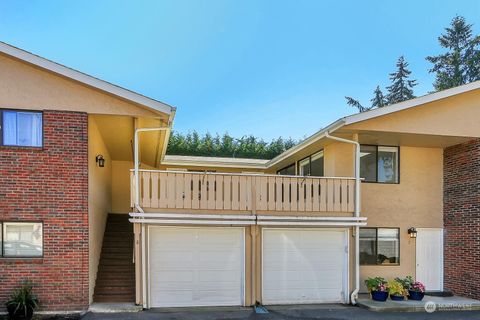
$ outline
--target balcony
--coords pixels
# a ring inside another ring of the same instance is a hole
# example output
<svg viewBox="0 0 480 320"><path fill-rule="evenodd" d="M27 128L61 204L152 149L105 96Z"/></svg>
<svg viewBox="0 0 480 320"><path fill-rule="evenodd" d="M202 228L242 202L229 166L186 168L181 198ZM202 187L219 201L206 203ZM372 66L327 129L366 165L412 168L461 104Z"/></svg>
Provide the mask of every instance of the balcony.
<svg viewBox="0 0 480 320"><path fill-rule="evenodd" d="M355 179L347 177L309 177L254 174L219 173L207 173L175 171L140 170L140 196L139 203L142 208L151 212L208 212L250 214L287 213L294 214L334 213L348 215L354 213L355 197ZM131 206L134 207L135 187L134 171L131 171Z"/></svg>

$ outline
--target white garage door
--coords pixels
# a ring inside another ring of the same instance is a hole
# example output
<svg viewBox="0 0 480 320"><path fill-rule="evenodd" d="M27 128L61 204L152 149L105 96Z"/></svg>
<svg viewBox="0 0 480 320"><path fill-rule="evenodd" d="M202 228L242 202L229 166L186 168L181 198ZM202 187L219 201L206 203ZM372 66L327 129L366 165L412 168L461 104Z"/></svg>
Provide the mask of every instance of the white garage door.
<svg viewBox="0 0 480 320"><path fill-rule="evenodd" d="M347 241L347 234L346 230L312 229L263 229L263 304L321 303L343 303L347 302L342 292L347 292L347 263L348 256L346 251Z"/></svg>
<svg viewBox="0 0 480 320"><path fill-rule="evenodd" d="M237 305L243 305L244 251L244 228L212 228L204 227L194 228L172 227L149 227L149 257L150 307L212 306Z"/></svg>

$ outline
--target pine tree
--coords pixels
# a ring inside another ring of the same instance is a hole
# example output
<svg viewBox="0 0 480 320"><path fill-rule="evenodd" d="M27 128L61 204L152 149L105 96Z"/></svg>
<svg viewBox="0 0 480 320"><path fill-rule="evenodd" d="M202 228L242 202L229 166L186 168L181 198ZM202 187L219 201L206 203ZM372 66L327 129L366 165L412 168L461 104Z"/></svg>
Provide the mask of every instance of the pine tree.
<svg viewBox="0 0 480 320"><path fill-rule="evenodd" d="M376 89L374 91L374 97L370 100L372 104L371 108L379 108L383 107L388 104L387 103L386 99L383 94L382 90L379 88L381 87L377 85Z"/></svg>
<svg viewBox="0 0 480 320"><path fill-rule="evenodd" d="M413 90L413 86L417 85L416 80L408 80L411 73L408 69L408 64L402 55L398 60L396 64L397 69L396 72L390 74L391 85L387 87L388 93L386 98L389 105L411 99L415 97Z"/></svg>
<svg viewBox="0 0 480 320"><path fill-rule="evenodd" d="M445 28L445 33L438 38L440 45L448 50L446 53L435 56L429 56L425 59L432 63L433 67L428 72L437 74L434 84L434 88L438 91L465 84L473 81L480 80L480 36L472 36L472 24L467 24L464 18L460 16L455 16L452 20L449 27Z"/></svg>
<svg viewBox="0 0 480 320"><path fill-rule="evenodd" d="M370 110L370 108L367 108L362 105L359 101L351 97L345 96L345 98L347 101L347 103L348 105L358 109L359 112L364 112Z"/></svg>

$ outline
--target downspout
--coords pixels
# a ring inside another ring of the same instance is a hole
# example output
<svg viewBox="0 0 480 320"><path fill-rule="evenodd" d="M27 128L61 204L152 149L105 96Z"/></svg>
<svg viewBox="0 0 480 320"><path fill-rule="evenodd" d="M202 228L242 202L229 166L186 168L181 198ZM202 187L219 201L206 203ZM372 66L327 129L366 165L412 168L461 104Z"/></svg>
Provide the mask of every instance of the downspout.
<svg viewBox="0 0 480 320"><path fill-rule="evenodd" d="M360 175L360 145L357 141L340 138L335 136L331 136L328 131L325 133L325 137L334 140L355 145L355 203L354 214L356 218L360 217L360 182L361 184ZM351 295L351 302L354 306L357 302L358 294L360 287L359 255L359 227L358 224L355 228L355 288Z"/></svg>
<svg viewBox="0 0 480 320"><path fill-rule="evenodd" d="M144 213L144 211L140 206L140 188L139 165L139 133L144 132L158 131L162 131L169 130L171 127L159 127L157 128L139 128L135 129L134 138L134 164L135 186L135 190L134 205L135 209L141 213ZM141 230L142 247L141 250L142 276L142 304L145 309L147 306L147 292L146 285L147 281L146 276L146 247L145 243L146 239L145 232L145 224L142 223Z"/></svg>

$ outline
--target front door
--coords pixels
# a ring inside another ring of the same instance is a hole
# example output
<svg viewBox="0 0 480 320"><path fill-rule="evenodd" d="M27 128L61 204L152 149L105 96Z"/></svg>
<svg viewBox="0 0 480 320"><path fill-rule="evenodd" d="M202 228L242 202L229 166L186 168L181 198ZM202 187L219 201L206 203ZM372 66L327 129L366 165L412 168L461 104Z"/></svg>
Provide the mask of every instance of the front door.
<svg viewBox="0 0 480 320"><path fill-rule="evenodd" d="M416 280L422 282L426 287L427 291L443 291L443 229L435 228L417 228L416 249Z"/></svg>

